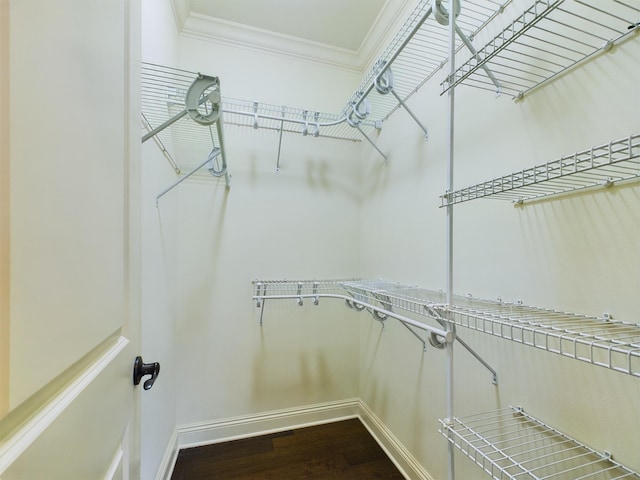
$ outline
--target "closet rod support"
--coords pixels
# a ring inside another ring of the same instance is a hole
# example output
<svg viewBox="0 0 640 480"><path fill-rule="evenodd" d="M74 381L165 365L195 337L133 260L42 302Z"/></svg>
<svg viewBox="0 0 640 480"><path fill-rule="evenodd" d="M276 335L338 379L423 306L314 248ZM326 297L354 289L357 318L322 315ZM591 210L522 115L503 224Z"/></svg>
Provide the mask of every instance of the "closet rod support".
<svg viewBox="0 0 640 480"><path fill-rule="evenodd" d="M455 338L466 350L492 374L492 382L494 385L498 385L498 376L497 371L493 368L476 352L457 334L456 334ZM433 318L443 327L445 327L447 321L440 313L440 312L428 305L424 305L425 310L429 316Z"/></svg>
<svg viewBox="0 0 640 480"><path fill-rule="evenodd" d="M398 102L409 114L412 118L418 125L421 128L425 135L424 136L425 140L428 140L428 133L427 129L412 111L408 107L401 97L396 93L395 89L391 88L389 91L391 92Z"/></svg>
<svg viewBox="0 0 640 480"><path fill-rule="evenodd" d="M165 157L168 161L175 172L178 176L181 172L175 161L168 151L163 143L158 136L154 136L154 141L160 149ZM142 123L143 127L148 131L146 132L151 132L153 129L146 116L142 112Z"/></svg>
<svg viewBox="0 0 640 480"><path fill-rule="evenodd" d="M142 138L142 143L153 137L182 118L186 116L189 112L186 108L174 116L163 123L162 124L146 134ZM201 97L198 102L198 105L202 105L204 103L210 100L210 96L214 94L213 93L208 96Z"/></svg>
<svg viewBox="0 0 640 480"><path fill-rule="evenodd" d="M370 137L361 129L359 125L355 125L358 130L365 138L378 152L384 159L384 162L386 165L388 160L387 157L380 149Z"/></svg>
<svg viewBox="0 0 640 480"><path fill-rule="evenodd" d="M478 354L465 342L461 339L459 335L457 335L456 340L479 362L488 370L492 373L492 382L494 385L498 385L498 375L496 370L494 369Z"/></svg>
<svg viewBox="0 0 640 480"><path fill-rule="evenodd" d="M427 345L425 341L409 326L404 323L400 322L403 326L413 334L422 344L423 348L422 348L425 353L427 350Z"/></svg>
<svg viewBox="0 0 640 480"><path fill-rule="evenodd" d="M469 51L475 56L480 63L482 59L478 58L478 52L473 46L471 42L457 25L455 25L455 29L458 36L463 42L466 46ZM485 62L481 65L483 69L496 88L496 94L500 96L501 90L501 85L493 73L488 67Z"/></svg>
<svg viewBox="0 0 640 480"><path fill-rule="evenodd" d="M212 155L208 156L208 158L202 163L196 167L184 176L162 192L156 197L156 208L158 205L159 199L174 188L184 181L203 167L208 163L212 161L212 157L218 156L220 153L220 148L215 148Z"/></svg>

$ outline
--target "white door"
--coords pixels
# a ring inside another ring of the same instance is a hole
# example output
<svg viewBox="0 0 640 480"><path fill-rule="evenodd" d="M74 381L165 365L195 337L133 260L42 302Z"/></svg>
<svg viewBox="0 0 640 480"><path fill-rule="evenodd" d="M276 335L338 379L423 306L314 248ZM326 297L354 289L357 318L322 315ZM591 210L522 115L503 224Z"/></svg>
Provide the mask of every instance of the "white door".
<svg viewBox="0 0 640 480"><path fill-rule="evenodd" d="M139 437L136 411L141 389L132 385L133 360L139 351L139 134L138 86L139 0L0 0L0 260L0 476L3 480L137 478L139 466Z"/></svg>

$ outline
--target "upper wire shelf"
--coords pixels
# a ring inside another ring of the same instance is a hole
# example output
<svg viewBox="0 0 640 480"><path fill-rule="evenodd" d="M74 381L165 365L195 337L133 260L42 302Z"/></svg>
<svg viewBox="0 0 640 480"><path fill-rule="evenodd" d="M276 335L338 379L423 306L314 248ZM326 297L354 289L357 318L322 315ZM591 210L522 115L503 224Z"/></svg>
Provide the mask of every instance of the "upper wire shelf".
<svg viewBox="0 0 640 480"><path fill-rule="evenodd" d="M446 438L494 479L529 480L557 479L570 480L593 480L640 479L640 475L615 461L609 452L598 452L529 415L517 406L496 411L453 419L453 421L441 420L442 427L440 431Z"/></svg>
<svg viewBox="0 0 640 480"><path fill-rule="evenodd" d="M608 50L618 42L637 31L640 18L640 8L628 0L612 0L599 2L575 0L536 0L529 8L457 68L455 72L443 83L443 93L462 83L484 89L495 90L493 83L480 69L489 67L501 85L498 91L510 94L519 99L528 93L595 55Z"/></svg>
<svg viewBox="0 0 640 480"><path fill-rule="evenodd" d="M362 138L361 133L347 124L343 116L316 111L225 97L221 101L221 112L224 117L224 126L237 126L276 132L297 134L305 136L360 142ZM166 66L143 62L141 67L143 128L149 131L163 124L185 108L185 98L188 90L198 73ZM154 138L177 173L191 169L207 158L211 151L221 143L216 129L196 124L186 116L157 134ZM364 121L361 126L365 131L371 131L374 127L373 121Z"/></svg>
<svg viewBox="0 0 640 480"><path fill-rule="evenodd" d="M437 72L448 62L449 48L448 26L439 24L432 12L432 0L420 0L415 8L392 40L371 66L343 109L342 115L349 116L353 108L366 97L370 105L370 118L379 122L384 121L397 109L413 95ZM459 27L471 36L475 35L500 13L511 0L504 1L486 0L465 0L456 21ZM375 87L376 79L388 69L393 71L393 95L388 95L388 90L381 94ZM456 49L463 48L462 39L456 38Z"/></svg>
<svg viewBox="0 0 640 480"><path fill-rule="evenodd" d="M519 204L527 200L533 200L599 186L609 186L617 182L640 178L640 134L633 134L628 137L590 148L555 160L461 189L441 195L441 206L447 206L481 198L491 198L512 201Z"/></svg>

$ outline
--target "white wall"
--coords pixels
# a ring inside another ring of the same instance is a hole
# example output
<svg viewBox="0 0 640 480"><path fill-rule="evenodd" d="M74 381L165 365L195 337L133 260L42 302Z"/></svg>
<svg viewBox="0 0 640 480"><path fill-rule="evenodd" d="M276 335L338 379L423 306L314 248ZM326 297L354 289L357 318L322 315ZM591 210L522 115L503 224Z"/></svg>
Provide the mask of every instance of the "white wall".
<svg viewBox="0 0 640 480"><path fill-rule="evenodd" d="M299 307L287 302L266 302L263 327L258 326L259 311L250 300L253 279L331 278L359 275L436 289L445 287L445 213L438 205L445 186L446 142L446 96L440 97L440 78L434 78L410 103L431 132L426 143L417 125L401 109L386 123L378 144L389 154L388 166L369 146L284 135L280 173L275 172L278 135L228 126L225 131L232 188L228 192L220 180L197 175L162 198L159 210L147 212L150 252L148 312L161 315L160 334L152 334L159 355L166 359L178 397L163 401L159 412L168 412L175 400L177 425L192 426L269 411L360 396L435 478L446 478L446 441L438 433L438 419L445 416L444 353L431 350L422 353L421 346L400 324L388 322L386 329L335 304ZM632 184L519 206L486 200L455 207L455 292L475 295L588 314L613 313L616 318L634 321L640 306L639 186ZM638 73L638 36L533 94L520 103L467 87L457 89L456 158L456 187L479 182L640 131ZM462 415L515 404L599 450L611 450L618 460L639 470L635 433L640 427L640 411L632 405L640 393L640 383L632 377L461 329L459 334L499 371L500 385L491 385L491 375L459 347L456 351L456 413ZM222 95L337 112L359 81L353 74L193 38L179 37L176 56L150 60L221 77ZM458 478L480 478L479 469L457 454ZM149 167L151 190L167 183L167 165ZM156 459L173 416L151 448ZM145 154L144 162L164 162L153 145ZM171 288L175 288L175 326L167 313L172 307ZM362 148L370 154L361 161Z"/></svg>
<svg viewBox="0 0 640 480"><path fill-rule="evenodd" d="M232 189L226 191L224 181L199 173L163 196L157 209L152 205L156 195L177 179L151 140L143 149L143 352L146 361L160 361L162 368L158 383L142 397L143 479L155 475L173 428L278 410L358 397L358 317L338 303L299 307L272 302L266 305L262 329L259 325L259 311L251 300L254 278L341 278L358 272L360 144L284 134L279 174L276 170L278 134L270 131L241 129L230 125L224 128ZM320 68L305 61L297 62L273 55L250 55L246 50L215 45L192 38L176 36L168 2L143 2L143 61L220 76L222 96L282 103L294 107L312 107L332 99L338 111L358 77L337 69ZM343 91L325 90L328 74ZM301 79L291 89L291 76ZM318 95L308 92L312 86Z"/></svg>
<svg viewBox="0 0 640 480"><path fill-rule="evenodd" d="M507 203L485 199L455 206L454 292L509 301L521 299L527 304L593 315L611 312L616 318L636 323L640 307L640 187L635 183L515 207ZM467 86L456 89L455 187L463 187L640 132L640 39L636 37L516 103ZM446 185L446 96L439 97L439 79L433 79L411 102L430 131L430 141L422 142L419 130L401 110L384 126L379 145L391 154L386 168L373 151L364 168L361 247L361 275L434 289L445 288L445 210L437 208ZM461 348L456 348L456 415L472 414L510 405L520 405L535 416L599 450L612 450L617 460L639 470L638 444L640 383L639 379L459 328L458 333L499 371L500 386L491 385L491 376ZM444 353L432 350L423 354L420 345L402 326L390 324L382 334L376 325L363 324L361 331L361 396L435 478L446 478L446 442L438 432L438 419L445 416ZM457 454L457 478L480 478L479 469ZM363 234L375 230L377 235Z"/></svg>
<svg viewBox="0 0 640 480"><path fill-rule="evenodd" d="M176 180L175 172L153 140L149 140L142 146L142 217L142 354L145 362L160 362L161 368L159 377L151 390L142 392L141 405L141 438L142 448L141 479L155 479L168 446L173 444L172 437L176 428L176 408L179 392L176 387L176 360L178 355L176 341L176 272L178 227L175 197L168 195L162 199L162 210L156 207L155 196ZM142 0L142 61L166 65L176 65L178 34L171 7L168 2L159 2L152 0Z"/></svg>
<svg viewBox="0 0 640 480"><path fill-rule="evenodd" d="M180 67L189 70L220 77L223 97L237 98L293 107L310 109L328 113L339 113L361 81L361 76L357 73L339 68L316 63L311 60L280 55L273 53L262 53L246 48L226 44L214 43L198 38L185 36L181 38L179 51Z"/></svg>
<svg viewBox="0 0 640 480"><path fill-rule="evenodd" d="M180 425L349 398L357 396L357 322L342 305L328 303L320 308L311 306L295 307L293 303L266 302L263 328L259 326L259 311L251 300L253 279L302 278L342 278L358 271L358 233L357 146L316 139L284 135L280 172L276 173L274 151L278 137L271 133L229 128L225 131L228 148L227 156L232 177L232 188L227 192L222 182L211 179L199 179L182 185L174 192L179 199L178 294L179 391L178 418Z"/></svg>

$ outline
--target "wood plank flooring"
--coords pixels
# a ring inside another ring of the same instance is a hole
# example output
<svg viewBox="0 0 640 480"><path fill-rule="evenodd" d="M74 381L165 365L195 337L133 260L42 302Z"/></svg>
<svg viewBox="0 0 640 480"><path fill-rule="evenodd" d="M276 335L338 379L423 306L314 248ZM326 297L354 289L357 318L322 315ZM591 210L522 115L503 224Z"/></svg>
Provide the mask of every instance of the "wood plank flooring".
<svg viewBox="0 0 640 480"><path fill-rule="evenodd" d="M405 480L401 474L357 418L338 422L216 444L180 450L171 480L296 480L300 479L311 480Z"/></svg>

